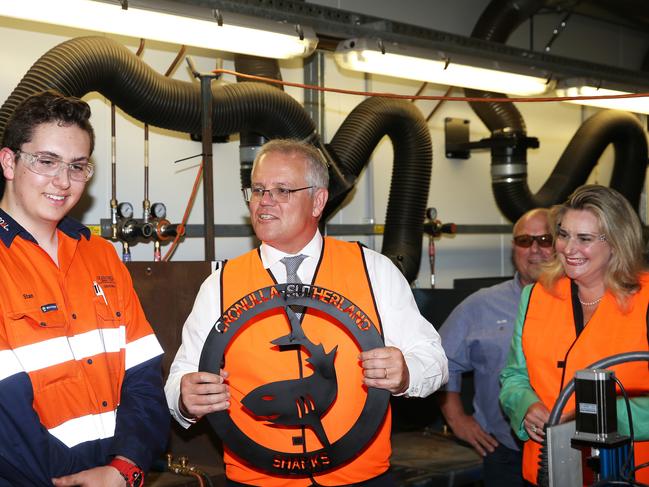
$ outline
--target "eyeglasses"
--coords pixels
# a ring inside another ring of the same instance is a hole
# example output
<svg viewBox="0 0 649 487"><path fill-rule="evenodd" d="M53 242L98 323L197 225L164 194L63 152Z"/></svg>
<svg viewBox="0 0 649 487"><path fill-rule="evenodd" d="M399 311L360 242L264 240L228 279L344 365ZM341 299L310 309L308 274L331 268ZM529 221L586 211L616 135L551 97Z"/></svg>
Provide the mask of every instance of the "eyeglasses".
<svg viewBox="0 0 649 487"><path fill-rule="evenodd" d="M307 186L302 188L292 189L278 187L267 189L260 187L246 188L242 188L243 195L246 202L255 201L261 201L265 193L269 194L272 200L278 203L284 203L289 201L291 194L297 192L313 188L315 186Z"/></svg>
<svg viewBox="0 0 649 487"><path fill-rule="evenodd" d="M544 248L548 248L552 246L553 242L552 235L548 234L538 235L532 235L524 234L513 237L514 245L524 248L530 248L536 240L538 246Z"/></svg>
<svg viewBox="0 0 649 487"><path fill-rule="evenodd" d="M61 168L66 168L70 179L79 182L86 182L91 178L94 172L94 165L86 159L82 159L74 162L66 162L59 157L50 154L38 153L31 153L19 150L13 152L19 157L28 163L27 167L34 173L45 176L53 177L59 174Z"/></svg>
<svg viewBox="0 0 649 487"><path fill-rule="evenodd" d="M576 245L584 249L588 248L597 242L603 242L607 241L606 235L604 234L578 233L575 237L563 229L559 228L557 232L557 241L567 245L571 238L575 238L575 245Z"/></svg>

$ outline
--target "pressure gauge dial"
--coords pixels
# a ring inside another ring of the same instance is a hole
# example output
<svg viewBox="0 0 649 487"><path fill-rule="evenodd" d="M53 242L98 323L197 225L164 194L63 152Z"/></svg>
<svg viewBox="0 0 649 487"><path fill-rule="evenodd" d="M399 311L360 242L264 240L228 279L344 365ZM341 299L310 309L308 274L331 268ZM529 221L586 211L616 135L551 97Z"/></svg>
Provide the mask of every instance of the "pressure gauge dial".
<svg viewBox="0 0 649 487"><path fill-rule="evenodd" d="M152 204L151 208L151 212L154 217L160 219L165 218L166 214L166 206L162 203L159 202L157 203Z"/></svg>
<svg viewBox="0 0 649 487"><path fill-rule="evenodd" d="M132 218L134 213L133 207L131 203L125 202L118 204L118 213L120 217L125 218Z"/></svg>

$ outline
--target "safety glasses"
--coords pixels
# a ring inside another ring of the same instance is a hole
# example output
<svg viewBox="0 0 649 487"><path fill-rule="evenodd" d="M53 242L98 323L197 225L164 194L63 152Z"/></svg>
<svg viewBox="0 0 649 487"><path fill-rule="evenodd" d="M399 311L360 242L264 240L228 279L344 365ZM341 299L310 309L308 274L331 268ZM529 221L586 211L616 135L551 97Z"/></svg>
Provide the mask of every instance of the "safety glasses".
<svg viewBox="0 0 649 487"><path fill-rule="evenodd" d="M524 248L528 248L532 246L535 241L536 241L539 247L546 248L551 247L553 243L553 239L551 234L533 235L524 234L513 237L513 241L515 245Z"/></svg>

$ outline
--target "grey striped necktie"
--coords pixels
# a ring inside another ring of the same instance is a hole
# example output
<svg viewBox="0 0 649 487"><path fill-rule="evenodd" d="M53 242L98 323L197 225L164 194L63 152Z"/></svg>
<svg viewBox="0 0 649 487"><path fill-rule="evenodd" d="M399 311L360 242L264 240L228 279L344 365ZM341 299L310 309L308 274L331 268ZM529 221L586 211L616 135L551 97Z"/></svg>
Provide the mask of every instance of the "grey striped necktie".
<svg viewBox="0 0 649 487"><path fill-rule="evenodd" d="M308 256L301 254L289 257L285 257L280 260L286 268L287 276L286 283L296 283L301 284L302 282L297 274L297 270L303 261Z"/></svg>
<svg viewBox="0 0 649 487"><path fill-rule="evenodd" d="M289 257L285 257L280 260L286 268L287 276L286 282L289 284L303 284L297 274L297 270L303 261L308 256L301 254L298 255ZM306 309L302 306L292 305L291 308L301 321L302 316Z"/></svg>

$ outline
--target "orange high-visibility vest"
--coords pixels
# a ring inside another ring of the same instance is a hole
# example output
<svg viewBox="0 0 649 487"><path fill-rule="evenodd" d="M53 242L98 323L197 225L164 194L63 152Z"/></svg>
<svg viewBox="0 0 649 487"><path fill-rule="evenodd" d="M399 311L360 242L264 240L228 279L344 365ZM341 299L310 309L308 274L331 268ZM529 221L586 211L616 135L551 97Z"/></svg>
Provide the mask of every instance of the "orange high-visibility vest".
<svg viewBox="0 0 649 487"><path fill-rule="evenodd" d="M565 377L563 387L574 377L575 372L603 358L624 352L648 350L647 333L647 312L649 301L649 278L644 274L641 280L642 288L630 298L629 311L620 311L614 296L607 291L597 309L578 337L573 317L573 309L569 278L562 278L557 284L554 296L538 283L532 290L522 333L522 343L531 385L545 406L551 410L560 392L562 371L558 363L565 361ZM646 395L649 390L649 372L647 361L626 363L611 368L622 383L630 396ZM526 480L536 484L540 444L530 440L524 444L523 463L523 475ZM635 442L636 465L649 460L649 442ZM635 474L640 481L645 482L649 479L648 469L642 469ZM565 413L575 408L574 394L565 407Z"/></svg>
<svg viewBox="0 0 649 487"><path fill-rule="evenodd" d="M278 351L271 341L287 334L290 330L289 323L282 308L278 308L253 319L228 346L225 353L225 368L230 374L229 381L231 396L230 416L245 434L259 444L276 451L295 453L319 449L323 446L309 427L305 429L305 445L295 443L295 438L302 435L300 428L278 428L256 419L242 409L241 400L249 392L258 386L275 381L297 379L301 368L305 377L309 375L308 353L293 351ZM338 387L337 398L321 420L331 444L348 432L360 416L367 394L362 382L363 372L358 357L360 350L342 326L327 315L307 308L301 324L305 334L315 344L323 344L326 353L337 347L335 365ZM360 245L325 238L321 257L312 284L335 291L357 305L381 332L380 320ZM359 483L384 473L389 468L391 415L388 409L385 419L369 445L352 460L323 474L313 476L319 485L342 485ZM222 299L223 309L255 290L276 284L270 272L264 269L257 249L226 263L222 271ZM237 457L224 445L224 460L227 478L237 482L267 487L286 485L299 487L313 484L308 477L276 477L256 469Z"/></svg>

